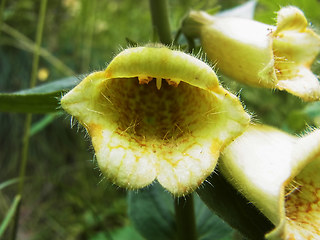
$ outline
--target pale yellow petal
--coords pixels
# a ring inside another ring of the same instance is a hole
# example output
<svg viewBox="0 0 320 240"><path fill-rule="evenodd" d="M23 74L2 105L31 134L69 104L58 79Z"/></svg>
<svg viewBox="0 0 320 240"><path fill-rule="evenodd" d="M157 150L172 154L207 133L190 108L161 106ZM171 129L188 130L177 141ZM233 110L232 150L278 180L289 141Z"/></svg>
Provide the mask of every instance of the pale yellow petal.
<svg viewBox="0 0 320 240"><path fill-rule="evenodd" d="M284 80L279 80L276 86L279 90L285 90L301 98L305 101L313 101L320 100L320 84L318 78L312 73L310 69L307 68L302 66L303 67L296 68L295 70L295 74L289 78Z"/></svg>
<svg viewBox="0 0 320 240"><path fill-rule="evenodd" d="M61 104L64 109L80 121L91 137L99 166L103 174L114 183L122 187L133 189L144 187L156 179L168 190L175 195L179 196L188 194L198 187L214 169L221 150L245 130L249 122L250 118L243 108L238 98L221 87L213 70L207 65L194 57L181 52L170 50L162 46L158 47L133 48L123 51L112 61L105 71L94 73L85 78L79 85L62 98Z"/></svg>
<svg viewBox="0 0 320 240"><path fill-rule="evenodd" d="M253 86L274 89L285 90L297 96L306 101L316 101L320 99L320 84L316 75L311 72L310 68L320 51L320 38L308 25L308 23L302 11L297 8L292 6L288 6L280 9L277 16L277 26L268 25L249 19L218 16L211 16L201 11L191 11L189 15L184 22L182 29L187 36L200 38L204 50L211 61L215 63L218 69L224 74L240 82Z"/></svg>
<svg viewBox="0 0 320 240"><path fill-rule="evenodd" d="M320 179L319 175L320 167L320 130L315 130L301 138L289 135L272 127L256 125L251 127L233 143L228 146L224 152L220 165L221 171L237 189L265 215L268 217L276 228L266 235L267 239L316 239L320 238L319 226L320 222Z"/></svg>

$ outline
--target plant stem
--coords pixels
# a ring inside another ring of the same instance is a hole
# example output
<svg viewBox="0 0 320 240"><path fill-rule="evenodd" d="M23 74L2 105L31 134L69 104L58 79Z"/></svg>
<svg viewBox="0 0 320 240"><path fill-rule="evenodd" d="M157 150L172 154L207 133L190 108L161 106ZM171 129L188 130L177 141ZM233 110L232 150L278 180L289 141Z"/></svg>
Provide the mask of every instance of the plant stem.
<svg viewBox="0 0 320 240"><path fill-rule="evenodd" d="M30 82L30 89L36 85L36 79L39 63L39 55L41 43L42 42L43 30L45 19L46 12L47 0L43 0L41 1L39 17L36 34L36 41L33 58L31 75ZM32 120L32 114L27 114L25 122L24 131L23 141L22 143L21 160L19 172L19 176L18 195L23 196L23 192L25 176L26 167L27 163L29 146L29 138L30 128ZM21 200L18 205L14 220L12 239L16 239L16 238L20 213Z"/></svg>
<svg viewBox="0 0 320 240"><path fill-rule="evenodd" d="M175 212L176 216L177 230L178 240L196 240L197 238L195 222L194 207L193 201L193 197L191 194L184 197L176 198L175 201ZM171 34L169 21L168 14L167 0L149 0L151 14L152 20L153 28L155 32L159 37L161 43L168 45L172 44Z"/></svg>
<svg viewBox="0 0 320 240"><path fill-rule="evenodd" d="M10 44L15 47L20 48L26 51L34 52L36 48L36 43L35 43L24 35L18 31L8 25L4 23L2 23L2 31L9 35L17 41L17 44L13 43ZM75 73L72 69L67 66L59 59L49 52L47 49L40 47L39 51L39 55L44 59L48 61L54 67L62 73L67 76L71 76L75 75Z"/></svg>
<svg viewBox="0 0 320 240"><path fill-rule="evenodd" d="M188 196L177 198L175 200L175 209L177 228L178 240L196 240L197 238L196 227L194 209L194 207L193 194L186 195Z"/></svg>
<svg viewBox="0 0 320 240"><path fill-rule="evenodd" d="M6 0L2 0L1 2L0 9L0 35L1 37L2 28L3 18L3 14L6 2Z"/></svg>
<svg viewBox="0 0 320 240"><path fill-rule="evenodd" d="M150 9L151 13L153 28L159 37L161 43L168 45L172 44L171 34L169 21L168 14L167 0L149 0Z"/></svg>
<svg viewBox="0 0 320 240"><path fill-rule="evenodd" d="M2 223L0 225L0 239L2 239L2 237L4 234L4 233L9 225L11 220L12 220L17 209L19 205L20 199L21 198L20 195L16 195L6 215L2 221Z"/></svg>
<svg viewBox="0 0 320 240"><path fill-rule="evenodd" d="M92 48L92 44L95 26L96 16L96 0L93 0L89 1L82 1L82 9L84 17L80 20L86 19L82 26L82 34L83 39L82 44L82 55L81 72L87 72L89 67L90 63Z"/></svg>
<svg viewBox="0 0 320 240"><path fill-rule="evenodd" d="M43 33L43 29L44 25L46 12L47 0L42 0L41 2L39 18L37 27L36 38L36 42L35 49L33 57L32 69L31 76L30 84L30 88L34 87L36 84L36 78L39 62L39 56L41 45Z"/></svg>
<svg viewBox="0 0 320 240"><path fill-rule="evenodd" d="M39 55L41 43L42 41L43 29L45 18L47 0L42 0L41 2L40 11L37 29L36 36L36 42L33 57L32 68L30 82L30 88L33 88L36 84L36 80L39 63ZM25 172L28 154L29 142L29 135L32 118L32 114L27 114L25 122L25 130L23 138L22 156L21 161L20 170L19 174L20 180L18 188L18 192L22 197L22 193L24 184Z"/></svg>

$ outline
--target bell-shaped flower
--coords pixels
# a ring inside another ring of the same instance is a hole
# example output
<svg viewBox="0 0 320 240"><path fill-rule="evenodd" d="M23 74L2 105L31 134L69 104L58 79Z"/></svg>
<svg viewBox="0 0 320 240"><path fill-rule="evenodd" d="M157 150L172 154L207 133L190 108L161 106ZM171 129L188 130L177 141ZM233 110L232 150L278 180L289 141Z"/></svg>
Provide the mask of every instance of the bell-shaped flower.
<svg viewBox="0 0 320 240"><path fill-rule="evenodd" d="M195 57L179 51L171 50L163 46L149 46L126 49L116 56L104 71L92 73L61 99L61 106L84 126L91 137L97 160L102 173L116 185L130 189L142 188L157 179L161 185L173 194L177 196L188 194L198 187L214 169L221 150L245 130L249 122L249 116L244 110L238 98L220 86L216 75L211 67Z"/></svg>
<svg viewBox="0 0 320 240"><path fill-rule="evenodd" d="M257 125L249 127L247 131L226 148L222 156L219 166L222 173L231 183L273 223L275 227L271 232L266 234L266 239L280 240L289 240L320 239L320 129L313 131L302 137L293 136L269 126Z"/></svg>
<svg viewBox="0 0 320 240"><path fill-rule="evenodd" d="M277 16L277 25L273 26L249 19L243 18L220 16L212 16L204 12L192 11L185 20L182 28L185 34L190 37L199 37L204 50L207 54L208 58L213 61L222 72L236 80L253 86L285 90L301 98L306 101L314 101L320 99L320 84L317 77L312 72L310 68L320 50L320 37L312 30L308 27L308 23L302 11L292 6L281 8Z"/></svg>

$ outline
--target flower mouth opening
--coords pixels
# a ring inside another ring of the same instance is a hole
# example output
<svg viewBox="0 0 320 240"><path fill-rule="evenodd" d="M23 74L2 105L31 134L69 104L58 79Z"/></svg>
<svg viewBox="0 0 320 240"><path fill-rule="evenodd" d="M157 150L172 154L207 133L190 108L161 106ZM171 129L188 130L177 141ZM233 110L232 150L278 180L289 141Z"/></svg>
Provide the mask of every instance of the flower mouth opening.
<svg viewBox="0 0 320 240"><path fill-rule="evenodd" d="M61 103L64 109L77 118L87 130L91 138L98 164L101 171L108 179L119 186L131 189L137 189L148 185L157 179L161 185L175 195L180 196L187 194L197 188L214 169L222 149L236 137L242 133L249 123L250 117L243 109L241 104L235 96L219 86L215 74L207 67L202 68L207 71L202 71L201 65L199 71L181 72L173 71L173 75L156 74L156 78L150 77L154 74L122 74L128 77L117 77L120 73L107 77L104 71L92 73L87 77L75 88L62 98ZM109 72L116 72L111 66ZM160 71L168 72L167 67ZM117 66L117 61L111 65ZM137 68L130 66L129 70ZM147 73L141 70L138 72Z"/></svg>
<svg viewBox="0 0 320 240"><path fill-rule="evenodd" d="M285 56L281 56L281 55L276 53L276 51L274 51L274 65L276 77L277 77L278 81L283 80L291 79L297 76L298 72L298 71L295 67L294 61L292 61L288 60Z"/></svg>
<svg viewBox="0 0 320 240"><path fill-rule="evenodd" d="M296 236L291 239L317 239L320 234L319 226L320 222L320 177L318 173L320 168L320 158L310 164L299 174L295 177L285 189L285 203L286 217L288 221L288 236Z"/></svg>
<svg viewBox="0 0 320 240"><path fill-rule="evenodd" d="M142 147L148 146L153 146L154 151L168 145L174 146L178 144L201 136L204 132L205 127L209 124L213 122L219 121L219 102L215 95L207 91L191 85L187 83L174 81L167 79L164 82L161 78L143 77L137 77L135 78L120 78L108 79L104 81L100 96L97 100L100 107L99 112L108 111L112 110L113 120L118 126L115 132L123 137L127 137L137 143Z"/></svg>

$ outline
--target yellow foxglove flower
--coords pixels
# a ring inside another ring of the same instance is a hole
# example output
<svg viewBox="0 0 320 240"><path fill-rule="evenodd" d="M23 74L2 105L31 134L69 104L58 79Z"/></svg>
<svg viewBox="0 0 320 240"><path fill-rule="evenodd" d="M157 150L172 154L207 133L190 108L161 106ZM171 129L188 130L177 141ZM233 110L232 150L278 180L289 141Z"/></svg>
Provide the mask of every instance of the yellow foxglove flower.
<svg viewBox="0 0 320 240"><path fill-rule="evenodd" d="M117 185L130 189L135 189L143 187L151 183L156 179L170 192L178 196L188 194L200 185L214 169L221 150L235 138L244 131L249 121L249 116L244 110L238 98L221 87L214 72L208 65L196 58L180 51L171 50L161 46L131 48L123 51L113 59L105 71L97 72L90 74L77 86L62 98L61 105L65 110L76 118L86 129L91 137L98 163L101 170L107 178Z"/></svg>
<svg viewBox="0 0 320 240"><path fill-rule="evenodd" d="M255 86L285 90L301 98L306 101L320 100L320 85L316 76L311 72L310 67L320 50L320 37L313 32L308 26L308 23L303 13L295 7L290 6L282 8L278 13L277 20L277 26L273 26L265 24L249 19L232 17L216 16L212 16L204 12L200 12L192 11L189 16L184 22L183 26L183 30L187 36L200 38L204 50L208 56L217 66L222 72L238 81Z"/></svg>
<svg viewBox="0 0 320 240"><path fill-rule="evenodd" d="M290 240L320 239L320 129L314 131L301 138L293 136L271 127L267 126L255 125L257 126L250 126L247 131L226 148L221 159L220 166L221 171L232 184L269 219L275 226L274 230L266 235L267 239L277 240L281 239Z"/></svg>

